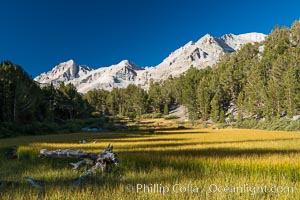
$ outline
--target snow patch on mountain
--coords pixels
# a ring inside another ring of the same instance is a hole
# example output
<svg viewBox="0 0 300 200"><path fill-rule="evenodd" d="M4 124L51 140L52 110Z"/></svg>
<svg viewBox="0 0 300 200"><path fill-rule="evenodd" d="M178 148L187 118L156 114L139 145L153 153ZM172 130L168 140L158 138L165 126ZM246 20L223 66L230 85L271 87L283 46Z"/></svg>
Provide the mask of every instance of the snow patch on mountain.
<svg viewBox="0 0 300 200"><path fill-rule="evenodd" d="M124 60L117 64L106 67L101 67L95 70L92 69L86 66L78 65L72 60L62 63L56 66L50 71L37 76L34 80L42 84L49 84L51 83L57 86L61 83L73 83L79 92L85 93L93 89L102 89L111 90L114 88L122 88L126 87L130 84L140 85L144 88L148 88L150 80L158 81L167 79L170 76L176 77L188 70L192 65L198 69L204 68L208 66L214 66L219 60L221 55L239 50L243 44L261 42L265 40L266 35L259 33L247 33L238 35L231 34L227 34L219 38L207 34L195 42L191 41L174 51L159 64L154 67L150 67L140 68L136 65L128 60Z"/></svg>
<svg viewBox="0 0 300 200"><path fill-rule="evenodd" d="M42 73L42 74L34 78L34 80L42 84L51 84L58 85L63 82L68 82L75 79L79 78L87 74L94 69L84 65L78 65L73 61L75 60L69 60L69 61L61 63L53 68L52 70L46 73Z"/></svg>
<svg viewBox="0 0 300 200"><path fill-rule="evenodd" d="M266 36L265 34L253 32L254 33L249 33L237 35L231 34L227 34L221 37L220 39L225 42L229 46L235 50L239 50L241 47L243 45L248 43L261 42L265 40Z"/></svg>
<svg viewBox="0 0 300 200"><path fill-rule="evenodd" d="M107 67L101 67L98 69L92 71L84 76L81 77L71 82L75 85L79 92L85 93L93 89L102 89L111 90L114 88L122 88L126 87L130 84L135 82L136 80L137 75L137 71L141 70L138 66L133 63L132 63L127 60L124 60L119 63L118 64Z"/></svg>
<svg viewBox="0 0 300 200"><path fill-rule="evenodd" d="M196 42L191 41L186 44L173 52L158 65L155 67L150 68L144 72L142 78L146 75L156 81L167 79L170 76L178 76L188 70L192 65L198 69L204 68L208 66L212 66L216 64L219 60L221 55L225 53L230 53L239 50L241 46L247 43L251 43L260 42L265 39L266 35L259 33L248 33L239 35L229 34L225 35L220 38L213 37L209 34L207 34L201 38Z"/></svg>

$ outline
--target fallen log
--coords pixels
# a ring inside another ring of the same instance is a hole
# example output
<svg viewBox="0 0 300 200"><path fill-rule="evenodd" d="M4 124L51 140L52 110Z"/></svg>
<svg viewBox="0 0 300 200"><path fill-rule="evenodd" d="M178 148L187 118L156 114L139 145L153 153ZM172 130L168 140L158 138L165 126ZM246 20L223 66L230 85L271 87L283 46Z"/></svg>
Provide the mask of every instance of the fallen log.
<svg viewBox="0 0 300 200"><path fill-rule="evenodd" d="M84 151L77 150L65 149L51 150L44 149L40 150L40 157L45 157L60 158L64 158L68 157L75 158L89 159L93 160L97 160L98 157L97 154L84 152Z"/></svg>
<svg viewBox="0 0 300 200"><path fill-rule="evenodd" d="M75 163L71 163L69 164L73 166L73 170L77 170L84 165L92 165L92 167L85 172L85 173L75 180L74 185L79 185L82 181L85 178L92 174L92 173L97 171L97 169L101 169L103 173L104 172L108 172L110 168L119 164L119 161L117 157L117 154L112 152L113 148L113 146L108 145L108 146L105 150L105 151L98 154L86 152L78 150L66 149L50 150L44 149L40 150L40 157L62 158L78 158L83 159Z"/></svg>

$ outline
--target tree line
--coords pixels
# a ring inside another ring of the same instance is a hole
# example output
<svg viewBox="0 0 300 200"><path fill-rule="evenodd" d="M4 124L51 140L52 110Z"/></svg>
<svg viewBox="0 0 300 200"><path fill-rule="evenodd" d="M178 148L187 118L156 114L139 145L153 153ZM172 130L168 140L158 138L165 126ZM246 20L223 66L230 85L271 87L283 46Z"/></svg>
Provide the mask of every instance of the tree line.
<svg viewBox="0 0 300 200"><path fill-rule="evenodd" d="M114 89L110 92L99 90L90 91L85 95L89 103L97 110L115 115L126 115L129 113L134 113L138 116L144 113L155 112L167 114L170 107L174 105L186 105L190 121L201 119L204 121L208 120L224 123L225 119L230 122L242 121L245 119L266 120L268 121L285 117L289 118L300 113L300 22L298 21L293 24L291 28L275 26L271 33L264 42L252 44L246 44L237 52L224 55L219 63L215 66L198 69L192 66L188 71L178 77L169 77L166 81L156 82L151 81L147 92L142 90L139 86L131 85L124 89ZM102 99L98 101L94 99Z"/></svg>
<svg viewBox="0 0 300 200"><path fill-rule="evenodd" d="M65 85L61 84L59 88L55 88L51 85L46 87L39 87L39 84L32 80L30 76L19 66L9 61L5 61L0 64L0 122L26 123L37 120L39 121L61 119L72 119L89 116L90 107L81 94L79 94L74 86L70 84Z"/></svg>
<svg viewBox="0 0 300 200"><path fill-rule="evenodd" d="M243 121L244 119L269 120L276 118L291 117L300 113L300 22L296 21L290 28L276 26L264 42L244 45L238 52L225 54L215 66L198 69L192 66L189 70L177 77L170 77L166 80L158 82L150 80L149 87L146 91L141 86L130 85L126 88L114 88L111 92L102 89L89 91L85 94L78 93L72 84L61 84L57 89L52 85L45 87L41 87L19 66L6 60L0 64L0 122L19 123L28 123L34 121L58 121L107 115L114 116L140 117L148 113L159 113L167 115L170 108L176 105L185 105L187 109L190 120L210 120L214 122L237 121Z"/></svg>

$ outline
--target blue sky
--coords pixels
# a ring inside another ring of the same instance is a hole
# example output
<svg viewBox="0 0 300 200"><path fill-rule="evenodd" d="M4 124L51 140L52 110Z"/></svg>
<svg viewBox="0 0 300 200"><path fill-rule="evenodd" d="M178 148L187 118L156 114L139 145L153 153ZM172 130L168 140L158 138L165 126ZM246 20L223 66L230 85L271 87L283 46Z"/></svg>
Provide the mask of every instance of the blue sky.
<svg viewBox="0 0 300 200"><path fill-rule="evenodd" d="M228 33L239 34L249 32L260 32L268 34L276 24L283 26L290 26L293 21L300 19L300 1L266 1L258 0L247 1L229 0L225 1L209 0L204 1L200 0L72 0L0 0L0 61L10 60L22 66L32 77L49 70L58 63L72 59L79 64L85 64L94 68L114 64L124 59L128 59L140 66L153 66L158 64L173 51L191 40L195 41L207 33L218 36Z"/></svg>

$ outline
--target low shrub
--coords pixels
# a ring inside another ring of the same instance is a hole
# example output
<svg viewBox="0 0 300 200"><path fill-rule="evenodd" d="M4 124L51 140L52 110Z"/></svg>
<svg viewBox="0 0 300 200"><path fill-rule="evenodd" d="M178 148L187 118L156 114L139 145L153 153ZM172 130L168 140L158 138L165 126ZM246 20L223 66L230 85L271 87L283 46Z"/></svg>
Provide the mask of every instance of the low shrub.
<svg viewBox="0 0 300 200"><path fill-rule="evenodd" d="M68 133L77 132L81 131L82 125L79 124L72 121L69 121L62 126L60 131L63 133Z"/></svg>
<svg viewBox="0 0 300 200"><path fill-rule="evenodd" d="M291 121L290 124L288 124L285 128L285 130L289 131L298 130L299 132L300 128L300 120L296 120L298 121Z"/></svg>
<svg viewBox="0 0 300 200"><path fill-rule="evenodd" d="M13 131L9 129L8 128L3 126L1 122L0 124L0 138L5 138L10 137L14 135Z"/></svg>
<svg viewBox="0 0 300 200"><path fill-rule="evenodd" d="M246 119L248 120L244 120L240 122L236 122L238 123L234 124L234 127L239 128L245 128L249 129L254 128L257 126L258 122L257 120L253 119Z"/></svg>
<svg viewBox="0 0 300 200"><path fill-rule="evenodd" d="M295 131L300 130L300 120L296 121L290 120L292 119L283 118L280 118L276 119L262 121L258 121L254 119L250 119L239 122L234 125L234 127L241 128L253 129L274 130L280 130Z"/></svg>
<svg viewBox="0 0 300 200"><path fill-rule="evenodd" d="M227 127L228 127L226 123L219 123L215 125L215 128L219 129L223 129Z"/></svg>
<svg viewBox="0 0 300 200"><path fill-rule="evenodd" d="M157 118L161 118L162 116L162 114L160 113L146 113L148 114L143 114L141 117L144 119L149 119L150 118L154 119Z"/></svg>
<svg viewBox="0 0 300 200"><path fill-rule="evenodd" d="M153 113L152 116L152 118L156 119L157 118L161 118L162 116L162 114L160 113Z"/></svg>
<svg viewBox="0 0 300 200"><path fill-rule="evenodd" d="M91 115L93 118L99 118L101 115L101 113L99 112L92 112Z"/></svg>
<svg viewBox="0 0 300 200"><path fill-rule="evenodd" d="M181 118L179 116L175 115L168 115L170 116L165 116L164 119L168 120L175 119Z"/></svg>
<svg viewBox="0 0 300 200"><path fill-rule="evenodd" d="M143 119L147 119L152 118L152 114L148 113L150 114L144 114L141 116Z"/></svg>

